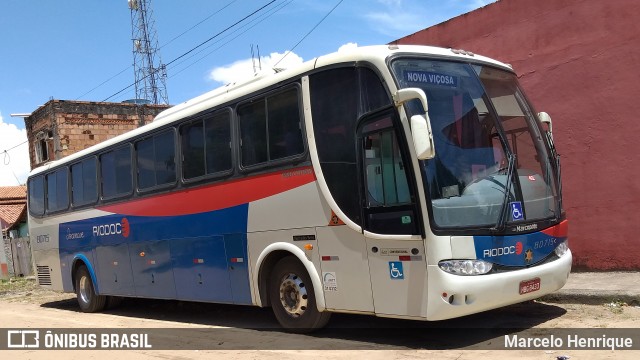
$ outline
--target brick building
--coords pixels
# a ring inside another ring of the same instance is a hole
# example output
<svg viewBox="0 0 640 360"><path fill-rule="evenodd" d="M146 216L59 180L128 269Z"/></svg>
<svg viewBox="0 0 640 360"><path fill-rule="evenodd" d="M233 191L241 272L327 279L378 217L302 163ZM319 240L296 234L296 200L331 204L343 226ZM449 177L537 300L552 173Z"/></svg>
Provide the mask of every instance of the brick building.
<svg viewBox="0 0 640 360"><path fill-rule="evenodd" d="M568 214L570 234L569 238L574 257L574 268L601 270L640 270L640 248L636 243L640 227L637 214L640 209L640 156L635 149L640 123L636 120L640 109L640 84L637 80L640 47L636 46L640 35L640 0L603 1L599 0L502 0L397 40L397 44L418 44L457 48L492 57L513 65L522 85L538 110L548 112L553 119L554 140L562 159L564 206Z"/></svg>
<svg viewBox="0 0 640 360"><path fill-rule="evenodd" d="M139 105L131 103L118 103L54 100L50 100L27 117L25 117L25 122L29 144L31 170L52 160L57 160L93 145L151 122L158 113L170 106L164 105Z"/></svg>

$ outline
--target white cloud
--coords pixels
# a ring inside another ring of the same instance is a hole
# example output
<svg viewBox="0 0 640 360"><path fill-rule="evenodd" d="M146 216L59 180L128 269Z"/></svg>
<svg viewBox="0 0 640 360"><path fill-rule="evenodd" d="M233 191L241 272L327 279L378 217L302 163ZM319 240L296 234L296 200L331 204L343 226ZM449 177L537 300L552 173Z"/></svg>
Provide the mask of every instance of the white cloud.
<svg viewBox="0 0 640 360"><path fill-rule="evenodd" d="M26 179L30 170L30 164L28 151L27 136L26 129L19 129L13 124L5 123L2 115L0 112L0 186L13 186L26 183ZM17 147L10 149L15 146Z"/></svg>
<svg viewBox="0 0 640 360"><path fill-rule="evenodd" d="M339 47L338 52L348 51L354 49L355 49L359 46L357 45L359 44L350 42Z"/></svg>
<svg viewBox="0 0 640 360"><path fill-rule="evenodd" d="M254 75L254 68L252 58L237 61L230 64L215 68L210 71L208 78L211 80L225 84L243 80L250 78ZM274 52L266 56L260 56L260 64L263 70L275 67L280 68L286 68L303 63L303 59L295 53L291 52L282 60L285 53ZM258 61L256 58L255 63L256 68L259 66Z"/></svg>

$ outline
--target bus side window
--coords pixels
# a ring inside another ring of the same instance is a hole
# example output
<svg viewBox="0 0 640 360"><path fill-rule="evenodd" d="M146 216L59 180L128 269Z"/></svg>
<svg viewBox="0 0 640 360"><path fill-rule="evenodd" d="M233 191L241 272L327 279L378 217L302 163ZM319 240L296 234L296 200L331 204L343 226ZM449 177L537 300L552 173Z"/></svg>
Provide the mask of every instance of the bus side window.
<svg viewBox="0 0 640 360"><path fill-rule="evenodd" d="M29 211L34 215L39 216L44 215L45 203L44 178L45 177L41 175L31 178L28 183L28 193Z"/></svg>
<svg viewBox="0 0 640 360"><path fill-rule="evenodd" d="M387 234L418 234L418 229L415 205L412 202L411 190L409 186L407 170L393 126L391 116L385 116L366 123L361 127L363 151L364 186L365 190L364 208L366 229L374 233Z"/></svg>
<svg viewBox="0 0 640 360"><path fill-rule="evenodd" d="M237 113L240 125L241 147L241 163L243 167L248 167L297 156L304 153L304 143L302 133L302 127L299 102L299 93L297 87L292 87L265 97L254 99L238 106Z"/></svg>
<svg viewBox="0 0 640 360"><path fill-rule="evenodd" d="M132 190L131 157L131 148L128 144L120 148L100 155L101 172L102 176L102 194L104 198L109 198L120 197L131 194Z"/></svg>
<svg viewBox="0 0 640 360"><path fill-rule="evenodd" d="M47 190L47 212L53 212L63 210L68 208L69 203L68 188L68 171L66 167L63 168L47 175L46 174Z"/></svg>
<svg viewBox="0 0 640 360"><path fill-rule="evenodd" d="M152 137L139 141L135 144L137 161L137 171L138 189L144 189L151 188L157 186L174 184L176 179L175 170L175 142L173 128Z"/></svg>
<svg viewBox="0 0 640 360"><path fill-rule="evenodd" d="M72 206L80 206L89 204L97 201L97 174L96 159L95 157L91 157L71 166L72 198Z"/></svg>
<svg viewBox="0 0 640 360"><path fill-rule="evenodd" d="M205 120L205 144L206 174L212 174L224 172L231 170L232 166L231 141L231 121L229 111L226 110L215 114L211 117Z"/></svg>

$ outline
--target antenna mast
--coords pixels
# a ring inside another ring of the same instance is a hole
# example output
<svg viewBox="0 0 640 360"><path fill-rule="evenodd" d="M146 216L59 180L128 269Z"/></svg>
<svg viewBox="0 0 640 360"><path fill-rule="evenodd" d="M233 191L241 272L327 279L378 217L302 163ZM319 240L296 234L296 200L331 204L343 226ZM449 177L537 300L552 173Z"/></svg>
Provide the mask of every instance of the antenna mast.
<svg viewBox="0 0 640 360"><path fill-rule="evenodd" d="M128 0L128 5L131 11L132 33L134 64L135 84L136 99L148 100L153 104L169 104L166 86L166 67L161 61L158 46L157 36L151 6L151 0Z"/></svg>

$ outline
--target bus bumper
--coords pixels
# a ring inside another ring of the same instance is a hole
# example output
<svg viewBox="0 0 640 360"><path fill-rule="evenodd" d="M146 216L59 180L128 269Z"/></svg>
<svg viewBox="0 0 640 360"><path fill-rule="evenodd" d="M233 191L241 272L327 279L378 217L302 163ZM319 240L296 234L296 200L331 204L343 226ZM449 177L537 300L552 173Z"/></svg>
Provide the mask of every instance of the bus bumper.
<svg viewBox="0 0 640 360"><path fill-rule="evenodd" d="M479 276L462 276L446 273L436 265L429 266L428 279L429 287L427 309L427 320L443 320L472 314L534 299L558 290L564 286L570 273L572 262L572 255L569 249L563 256L554 261L530 268L494 274ZM521 283L539 278L540 289L520 295L520 287Z"/></svg>

